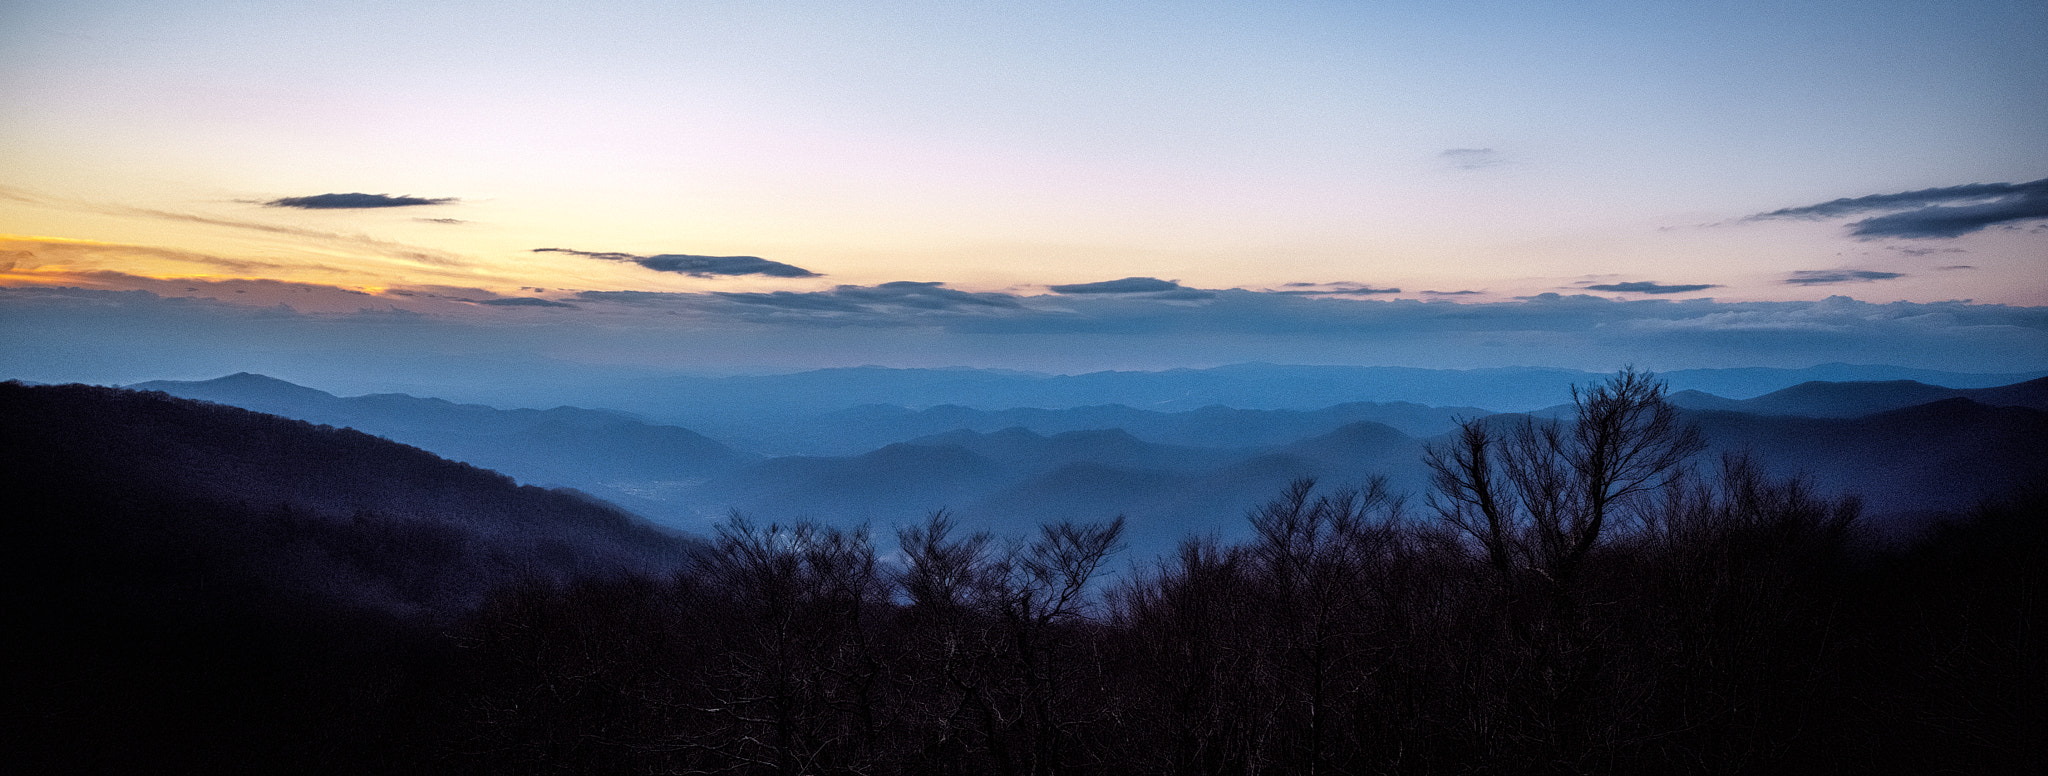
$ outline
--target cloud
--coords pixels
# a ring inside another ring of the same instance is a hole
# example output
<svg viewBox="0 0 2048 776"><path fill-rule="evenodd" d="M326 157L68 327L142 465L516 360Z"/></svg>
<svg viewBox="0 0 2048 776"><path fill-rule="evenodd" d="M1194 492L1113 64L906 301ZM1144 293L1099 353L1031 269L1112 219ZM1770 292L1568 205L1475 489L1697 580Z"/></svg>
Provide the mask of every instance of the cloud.
<svg viewBox="0 0 2048 776"><path fill-rule="evenodd" d="M1144 294L1145 298L1157 300L1192 301L1209 299L1215 296L1214 292L1182 286L1176 282L1148 277L1128 277L1117 280L1086 283L1050 285L1049 289L1058 294L1067 295L1123 295Z"/></svg>
<svg viewBox="0 0 2048 776"><path fill-rule="evenodd" d="M1047 287L1056 293L1065 294L1106 294L1146 293L1179 290L1185 288L1176 282L1147 277L1129 277L1118 280L1071 284L1052 285Z"/></svg>
<svg viewBox="0 0 2048 776"><path fill-rule="evenodd" d="M603 260L633 263L649 269L703 278L721 276L758 275L789 278L820 277L820 273L813 272L793 265L752 256L709 256L682 254L665 254L644 256L615 252L590 252L559 248L542 248L532 250L537 253L548 252L568 254Z"/></svg>
<svg viewBox="0 0 2048 776"><path fill-rule="evenodd" d="M559 308L566 308L575 309L576 305L557 301L531 297L508 297L477 300L472 300L477 304L496 306L513 306Z"/></svg>
<svg viewBox="0 0 2048 776"><path fill-rule="evenodd" d="M1484 292L1473 290L1441 291L1430 290L1420 292L1427 295L1441 296L1477 295Z"/></svg>
<svg viewBox="0 0 2048 776"><path fill-rule="evenodd" d="M303 239L334 246L417 263L449 268L467 267L468 262L461 257L443 251L402 244L358 234L346 234L264 223L45 196L0 186L0 198L38 205L125 217L137 217L193 223Z"/></svg>
<svg viewBox="0 0 2048 776"><path fill-rule="evenodd" d="M1183 304L1142 295L979 294L916 281L767 294L588 292L566 299L575 309L478 304L495 295L474 289L430 289L412 294L311 293L284 284L219 283L202 299L164 281L146 290L119 290L109 278L101 288L0 287L0 365L12 376L53 382L91 376L118 382L244 370L330 374L352 383L417 380L424 366L492 362L509 353L636 368L673 369L678 352L698 367L802 369L836 365L979 366L1071 373L1101 369L1161 369L1247 362L1402 365L1468 369L1518 364L1604 370L1629 362L1660 370L1705 366L1808 366L1856 353L1859 360L1975 372L2048 370L2048 308L1949 302L1872 304L1837 295L1817 302L1722 302L1693 298L1624 299L1554 293L1516 302L1315 298L1237 289L1220 290L1204 305ZM530 375L525 367L498 375Z"/></svg>
<svg viewBox="0 0 2048 776"><path fill-rule="evenodd" d="M1589 290L1616 292L1654 294L1667 294L1693 292L1720 286L1716 284L1680 284L1668 285L1645 281L1617 283L1585 286Z"/></svg>
<svg viewBox="0 0 2048 776"><path fill-rule="evenodd" d="M1507 163L1505 157L1491 148L1452 148L1440 152L1438 156L1459 169L1473 170L1496 166Z"/></svg>
<svg viewBox="0 0 2048 776"><path fill-rule="evenodd" d="M445 224L455 225L471 223L465 220L452 218L416 218L415 220L423 222Z"/></svg>
<svg viewBox="0 0 2048 776"><path fill-rule="evenodd" d="M140 208L109 208L108 212L146 216L156 218L290 236L369 251L393 258L446 267L462 267L468 262L445 252L397 243L361 235L351 235L308 229Z"/></svg>
<svg viewBox="0 0 2048 776"><path fill-rule="evenodd" d="M292 261L263 261L222 257L209 254L150 246L61 238L6 235L0 233L0 256L5 256L8 271L33 272L55 277L110 271L123 278L174 275L272 275L282 273L317 273L330 276L345 274L342 268L318 262Z"/></svg>
<svg viewBox="0 0 2048 776"><path fill-rule="evenodd" d="M1400 288L1379 288L1363 285L1357 285L1330 289L1296 290L1276 291L1272 293L1300 296L1364 296L1394 294L1402 293ZM1288 286L1309 285L1313 284L1294 284Z"/></svg>
<svg viewBox="0 0 2048 776"><path fill-rule="evenodd" d="M1904 273L1863 270L1826 270L1824 271L1796 271L1783 283L1801 285L1816 285L1884 280L1903 277Z"/></svg>
<svg viewBox="0 0 2048 776"><path fill-rule="evenodd" d="M851 325L889 327L920 325L941 325L960 318L1010 315L1030 312L1018 297L1002 293L976 293L947 288L940 282L895 281L872 286L840 285L829 290L812 292L709 292L585 291L577 293L576 300L617 311L635 310L705 322L724 320L752 323L838 327Z"/></svg>
<svg viewBox="0 0 2048 776"><path fill-rule="evenodd" d="M437 205L459 201L453 197L427 198L398 195L355 193L330 193L315 195L279 198L260 203L268 207L306 209L361 209Z"/></svg>
<svg viewBox="0 0 2048 776"><path fill-rule="evenodd" d="M1813 205L1788 208L1752 215L1743 220L1801 219L1822 220L1875 212L1896 211L1850 223L1850 235L1867 239L1891 237L1915 239L1953 238L1995 226L2048 218L2048 178L2026 183L1976 184L1840 199Z"/></svg>
<svg viewBox="0 0 2048 776"><path fill-rule="evenodd" d="M1884 246L1890 250L1908 256L1925 256L1943 253L1969 253L1967 249L1952 247L1943 247L1939 248L1929 247L1911 247L1895 245Z"/></svg>
<svg viewBox="0 0 2048 776"><path fill-rule="evenodd" d="M893 281L874 286L841 285L823 292L714 292L711 296L738 304L792 311L855 314L886 314L1007 310L1022 308L1015 297L1006 294L968 292L946 288L939 282Z"/></svg>

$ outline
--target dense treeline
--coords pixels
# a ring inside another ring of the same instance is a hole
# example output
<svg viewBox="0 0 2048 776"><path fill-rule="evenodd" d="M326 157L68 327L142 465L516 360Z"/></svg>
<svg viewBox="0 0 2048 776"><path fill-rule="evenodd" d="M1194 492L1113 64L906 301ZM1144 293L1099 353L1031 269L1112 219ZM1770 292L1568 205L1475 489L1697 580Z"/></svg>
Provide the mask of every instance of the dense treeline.
<svg viewBox="0 0 2048 776"><path fill-rule="evenodd" d="M38 742L45 763L134 766L171 751L222 769L466 773L829 773L900 774L2037 772L2048 760L2048 653L2040 633L2048 595L2048 498L2038 491L1984 508L1907 546L1880 550L1860 541L1857 502L1770 477L1739 457L1689 469L1698 440L1672 417L1658 384L1627 372L1581 397L1575 422L1472 422L1430 451L1437 486L1417 503L1384 487L1326 491L1303 479L1250 514L1251 539L1234 545L1192 537L1172 556L1146 562L1120 557L1122 521L1053 523L1017 541L960 531L943 512L880 539L868 530L732 519L671 572L531 577L434 628L300 622L265 601L259 579L239 598L188 584L169 615L117 590L33 621L54 629L114 600L136 632L194 652L166 657L124 646L83 658L47 649L40 659L120 698L106 676L134 678L141 699L88 709L48 682L13 713L89 743ZM204 724L177 715L194 698L219 722ZM133 747L127 758L93 759L110 740ZM154 557L136 548L120 564Z"/></svg>
<svg viewBox="0 0 2048 776"><path fill-rule="evenodd" d="M1991 508L1906 553L1872 557L1854 552L1853 503L1816 496L1737 463L1659 504L1662 519L1598 547L1566 591L1530 568L1503 575L1459 535L1403 515L1383 492L1316 494L1305 481L1253 515L1258 539L1233 548L1191 539L1176 556L1108 585L1087 583L1104 565L1117 525L1052 525L1031 543L1002 548L984 536L955 536L943 514L902 532L904 566L881 564L867 535L811 525L768 527L735 520L696 571L670 579L528 587L502 594L459 633L447 767L485 772L1047 773L1829 773L2026 772L2043 763L2042 569L2048 550L2042 503Z"/></svg>

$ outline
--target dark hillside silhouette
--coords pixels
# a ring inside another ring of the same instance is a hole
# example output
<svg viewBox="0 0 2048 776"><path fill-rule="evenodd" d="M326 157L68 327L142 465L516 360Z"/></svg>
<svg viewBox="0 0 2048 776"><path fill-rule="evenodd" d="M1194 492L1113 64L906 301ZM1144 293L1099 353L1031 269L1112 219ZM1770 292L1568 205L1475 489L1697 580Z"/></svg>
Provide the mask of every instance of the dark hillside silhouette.
<svg viewBox="0 0 2048 776"><path fill-rule="evenodd" d="M1860 493L1874 519L1895 521L1899 530L1909 530L1930 513L1965 513L1975 505L2033 483L2048 469L2048 412L2018 407L1990 407L1965 398L1953 398L1855 418L1772 417L1711 411L1688 413L1716 451L1745 452L1766 470L1781 475L1802 474L1823 490Z"/></svg>
<svg viewBox="0 0 2048 776"><path fill-rule="evenodd" d="M1852 382L1808 382L1749 399L1735 400L1693 391L1677 392L1670 398L1674 404L1690 409L1725 411L1774 416L1798 416L1822 418L1854 418L1954 398L1967 398L1986 405L2048 410L2048 377L2004 386L1968 389L1950 388L1907 380Z"/></svg>
<svg viewBox="0 0 2048 776"><path fill-rule="evenodd" d="M2002 386L1967 390L1963 392L1964 397L1993 406L2015 406L2048 411L2048 377Z"/></svg>
<svg viewBox="0 0 2048 776"><path fill-rule="evenodd" d="M433 635L514 581L583 579L671 573L684 562L693 541L667 534L619 510L574 493L517 486L507 477L359 433L150 393L84 386L32 387L0 383L0 475L6 504L0 560L12 661L7 668L9 745L16 763L65 762L95 770L245 770L255 761L348 771L348 757L322 764L331 747L376 749L377 724L358 729L355 705L392 701L413 664L438 652ZM254 753L219 743L239 735L266 749Z"/></svg>

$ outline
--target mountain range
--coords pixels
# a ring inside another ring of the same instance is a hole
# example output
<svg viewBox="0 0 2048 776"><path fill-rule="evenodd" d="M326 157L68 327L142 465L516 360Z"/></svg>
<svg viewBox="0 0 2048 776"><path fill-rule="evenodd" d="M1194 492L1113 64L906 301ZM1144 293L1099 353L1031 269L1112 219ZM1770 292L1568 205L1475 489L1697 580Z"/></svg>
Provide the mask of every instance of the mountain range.
<svg viewBox="0 0 2048 776"><path fill-rule="evenodd" d="M1201 407L1175 413L1116 405L986 410L948 404L916 410L896 405L856 405L808 416L793 411L728 442L619 411L572 408L506 410L393 394L347 398L257 375L239 374L200 383L164 381L133 386L363 430L511 475L523 482L581 489L670 526L699 532L735 511L767 520L809 518L887 528L944 508L968 527L1014 536L1049 519L1128 517L1133 545L1152 555L1189 534L1239 535L1244 514L1299 476L1315 476L1334 486L1356 486L1377 475L1418 504L1428 481L1423 451L1463 419L1487 416L1485 409L1353 400L1313 410ZM1805 475L1824 490L1861 494L1877 523L1966 508L2048 471L2048 434L2040 433L2048 408L2048 379L2000 386L1956 389L1910 381L1806 382L1747 399L1730 399L1695 390L1674 391L1670 397L1704 432L1711 446L1701 465L1724 453L1748 453L1776 475ZM1536 415L1566 414L1569 404Z"/></svg>
<svg viewBox="0 0 2048 776"><path fill-rule="evenodd" d="M390 384L379 388L501 406L538 407L565 405L623 410L659 422L685 426L721 439L737 438L727 430L816 416L863 405L883 404L922 409L948 404L993 411L1020 407L1061 409L1110 404L1163 412L1181 412L1216 405L1241 409L1313 410L1360 400L1485 408L1491 411L1529 411L1568 401L1570 388L1599 382L1610 375L1573 369L1534 367L1450 369L1245 363L1197 369L1098 372L1068 375L976 368L894 368L875 366L828 368L785 374L714 376L636 373L593 366L524 366L501 379L463 383ZM1749 398L1810 381L1839 382L1909 380L1958 388L1988 388L2048 376L2048 372L1973 374L1889 366L1833 363L1799 368L1754 367L1659 371L1674 391L1696 390L1732 398Z"/></svg>

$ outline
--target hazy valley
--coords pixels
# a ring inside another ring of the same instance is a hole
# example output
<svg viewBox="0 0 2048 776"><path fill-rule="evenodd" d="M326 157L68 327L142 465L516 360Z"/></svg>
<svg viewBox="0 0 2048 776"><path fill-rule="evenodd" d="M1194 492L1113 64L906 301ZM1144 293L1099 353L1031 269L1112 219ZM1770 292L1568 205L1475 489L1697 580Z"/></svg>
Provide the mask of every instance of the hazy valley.
<svg viewBox="0 0 2048 776"><path fill-rule="evenodd" d="M1159 555L1187 535L1243 536L1243 514L1299 476L1352 487L1384 475L1395 492L1420 499L1429 486L1423 452L1465 420L1496 414L1480 407L1358 400L1439 390L1448 395L1547 401L1598 378L1555 370L1392 370L1399 383L1357 385L1346 401L1318 407L1236 408L1214 404L1174 412L1111 404L986 409L963 403L1047 398L1040 380L997 372L863 369L803 373L780 378L733 378L724 399L676 400L664 416L717 411L711 436L622 411L568 407L508 410L391 393L346 398L249 373L196 382L159 381L128 386L364 431L512 476L524 484L574 488L616 503L671 528L701 533L735 511L766 521L809 519L845 526L868 523L883 531L944 508L966 527L1017 537L1049 519L1128 518L1139 558ZM1962 511L2028 483L2048 462L2048 383L2039 378L2002 385L1954 388L1904 380L1817 381L1803 378L1848 367L1799 370L1702 371L1672 378L1745 387L1757 393L1735 400L1696 389L1675 390L1669 399L1705 432L1709 447L1696 461L1707 466L1723 454L1748 453L1775 476L1803 475L1826 492L1859 494L1873 526L1904 530L1935 513ZM1092 387L1113 396L1215 396L1247 369L1294 392L1283 398L1268 388L1265 404L1299 404L1329 398L1328 375L1370 373L1362 369L1251 367L1087 376ZM934 404L837 404L875 397L865 385L893 384ZM1569 414L1564 405L1530 409L1535 416ZM856 385L843 396L825 386L837 378ZM1974 386L1985 378L1922 374ZM732 397L742 391L761 398L750 407Z"/></svg>

